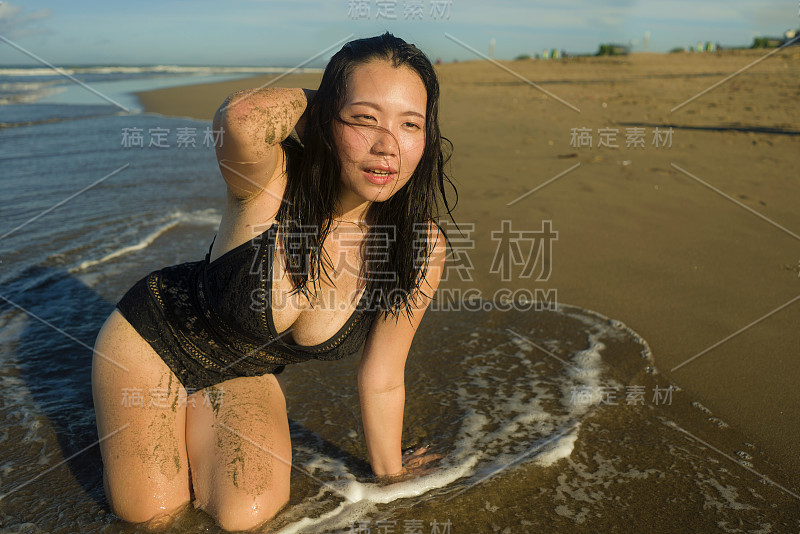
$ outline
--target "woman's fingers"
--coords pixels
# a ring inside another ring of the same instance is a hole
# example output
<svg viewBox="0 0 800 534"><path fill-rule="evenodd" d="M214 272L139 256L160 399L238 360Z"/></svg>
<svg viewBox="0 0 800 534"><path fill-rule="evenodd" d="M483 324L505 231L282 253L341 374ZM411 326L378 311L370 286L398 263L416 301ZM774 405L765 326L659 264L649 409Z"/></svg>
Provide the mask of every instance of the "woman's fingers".
<svg viewBox="0 0 800 534"><path fill-rule="evenodd" d="M403 454L404 457L409 456L421 455L430 450L430 446L426 445L425 445L415 449L410 449L406 450Z"/></svg>
<svg viewBox="0 0 800 534"><path fill-rule="evenodd" d="M404 464L410 469L417 467L422 467L432 463L442 458L442 455L435 455L431 454L428 455L417 457L410 460Z"/></svg>
<svg viewBox="0 0 800 534"><path fill-rule="evenodd" d="M392 484L405 481L435 472L437 468L430 466L417 466L409 468L405 468L403 472L397 476L387 477L386 476L376 477L378 483L383 484Z"/></svg>
<svg viewBox="0 0 800 534"><path fill-rule="evenodd" d="M378 477L380 483L394 483L403 481L425 475L435 471L437 468L428 464L445 457L439 453L430 453L430 446L423 446L416 449L410 449L403 452L402 457L403 470L400 474L390 477Z"/></svg>
<svg viewBox="0 0 800 534"><path fill-rule="evenodd" d="M403 456L403 465L411 469L417 470L425 465L440 459L444 457L444 455L439 453L430 453L430 446L424 446L414 450L408 450Z"/></svg>
<svg viewBox="0 0 800 534"><path fill-rule="evenodd" d="M434 462L442 458L442 456L439 455L435 456L430 456L426 457L407 463L406 465L408 469L416 471L421 468L425 467Z"/></svg>

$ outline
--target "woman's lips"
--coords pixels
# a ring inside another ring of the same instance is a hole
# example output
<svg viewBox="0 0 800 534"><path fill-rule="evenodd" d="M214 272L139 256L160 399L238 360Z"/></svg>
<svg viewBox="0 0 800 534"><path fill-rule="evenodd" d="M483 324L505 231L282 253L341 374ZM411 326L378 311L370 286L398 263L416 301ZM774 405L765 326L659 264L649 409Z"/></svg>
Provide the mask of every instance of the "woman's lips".
<svg viewBox="0 0 800 534"><path fill-rule="evenodd" d="M395 179L396 175L396 171L393 169L368 169L362 171L366 178L372 183L379 185L384 185L390 182ZM387 173L385 174L381 173L375 174L371 171L383 171Z"/></svg>

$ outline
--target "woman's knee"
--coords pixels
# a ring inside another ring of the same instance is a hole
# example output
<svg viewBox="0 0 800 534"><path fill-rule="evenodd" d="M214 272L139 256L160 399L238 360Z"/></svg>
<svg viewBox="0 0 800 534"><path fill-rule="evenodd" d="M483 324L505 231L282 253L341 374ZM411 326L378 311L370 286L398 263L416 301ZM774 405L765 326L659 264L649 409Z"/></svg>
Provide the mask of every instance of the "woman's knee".
<svg viewBox="0 0 800 534"><path fill-rule="evenodd" d="M218 500L206 510L215 520L220 527L227 531L244 531L253 529L275 517L280 510L285 507L289 500L288 486L285 491L277 494L263 495L248 499L234 496Z"/></svg>
<svg viewBox="0 0 800 534"><path fill-rule="evenodd" d="M106 470L104 470L104 485L106 497L113 514L121 520L132 523L147 523L152 526L161 522L172 519L189 504L190 500L188 493L168 491L127 491L116 484L110 484Z"/></svg>

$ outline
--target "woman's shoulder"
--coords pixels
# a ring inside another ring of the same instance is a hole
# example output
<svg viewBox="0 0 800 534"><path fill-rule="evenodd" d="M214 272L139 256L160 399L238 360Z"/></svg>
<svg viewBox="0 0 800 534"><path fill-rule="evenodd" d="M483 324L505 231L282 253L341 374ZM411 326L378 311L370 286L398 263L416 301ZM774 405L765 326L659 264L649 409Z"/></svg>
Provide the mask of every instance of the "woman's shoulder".
<svg viewBox="0 0 800 534"><path fill-rule="evenodd" d="M415 240L422 242L426 242L428 254L428 264L439 264L443 263L446 252L447 239L443 228L433 219L429 219L428 221L415 224Z"/></svg>
<svg viewBox="0 0 800 534"><path fill-rule="evenodd" d="M425 230L429 247L441 247L446 240L445 231L436 220L430 218L427 222L420 224L421 228Z"/></svg>
<svg viewBox="0 0 800 534"><path fill-rule="evenodd" d="M430 259L439 265L443 264L446 255L447 237L444 231L436 221L433 220L429 221L428 242L430 253Z"/></svg>

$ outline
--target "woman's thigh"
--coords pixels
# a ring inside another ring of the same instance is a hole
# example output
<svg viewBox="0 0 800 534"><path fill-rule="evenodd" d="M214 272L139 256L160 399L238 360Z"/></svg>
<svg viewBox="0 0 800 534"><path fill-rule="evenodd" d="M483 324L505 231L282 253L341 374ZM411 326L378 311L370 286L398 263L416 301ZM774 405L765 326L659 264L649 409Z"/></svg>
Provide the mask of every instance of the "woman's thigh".
<svg viewBox="0 0 800 534"><path fill-rule="evenodd" d="M291 461L291 444L284 395L275 375L266 375L259 377L244 377L232 379L191 395L187 409L186 439L196 506L208 512L225 530L248 530L272 518L289 500Z"/></svg>
<svg viewBox="0 0 800 534"><path fill-rule="evenodd" d="M113 512L122 519L133 522L141 522L172 513L190 501L189 471L185 440L186 392L174 374L152 348L133 328L118 310L114 310L103 326L96 339L92 365L92 386L100 446L104 467L104 478L106 493Z"/></svg>

